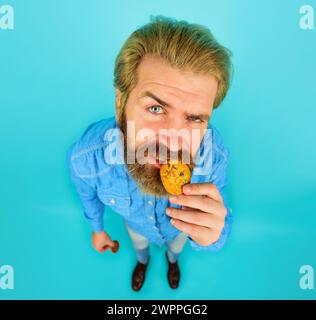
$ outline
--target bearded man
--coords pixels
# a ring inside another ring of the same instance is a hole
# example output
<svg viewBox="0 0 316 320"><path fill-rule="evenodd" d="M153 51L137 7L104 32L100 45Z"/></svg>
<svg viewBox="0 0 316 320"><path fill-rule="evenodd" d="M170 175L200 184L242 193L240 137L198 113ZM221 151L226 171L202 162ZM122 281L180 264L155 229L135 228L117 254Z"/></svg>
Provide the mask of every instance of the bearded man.
<svg viewBox="0 0 316 320"><path fill-rule="evenodd" d="M219 133L210 123L212 113L222 102L228 91L231 73L230 51L218 43L207 27L161 16L156 16L149 22L132 33L121 49L116 60L114 74L114 84L116 96L115 117L101 120L90 125L78 140L68 149L68 161L72 180L80 197L86 218L90 220L92 228L92 242L95 249L102 253L116 245L104 228L103 217L105 204L122 216L136 253L137 262L132 274L132 288L136 291L140 290L145 280L145 276L150 257L149 244L154 243L161 247L166 244L167 277L170 287L174 289L179 286L180 272L178 258L187 240L194 250L215 251L223 247L231 230L232 216L224 191L227 181L228 152ZM160 168L162 164L175 159L187 163L191 171L190 183L183 186L181 195L171 195L165 189L160 176Z"/></svg>

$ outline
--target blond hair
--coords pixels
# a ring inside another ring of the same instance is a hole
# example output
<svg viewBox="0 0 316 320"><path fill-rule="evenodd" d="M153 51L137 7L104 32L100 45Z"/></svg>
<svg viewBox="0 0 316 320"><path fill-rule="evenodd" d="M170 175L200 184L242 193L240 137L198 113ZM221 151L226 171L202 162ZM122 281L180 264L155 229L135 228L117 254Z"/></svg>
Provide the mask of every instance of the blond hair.
<svg viewBox="0 0 316 320"><path fill-rule="evenodd" d="M119 109L124 109L129 94L137 84L137 68L142 58L147 54L156 56L164 59L172 66L185 71L190 71L196 74L211 75L217 79L218 84L218 88L214 103L214 108L220 105L228 90L229 86L232 66L230 59L231 52L217 42L209 29L199 24L191 24L185 21L180 21L159 15L151 18L151 21L133 32L126 41L122 47L115 61L114 80L114 87L122 92L121 103ZM117 110L117 112L123 112L123 110Z"/></svg>

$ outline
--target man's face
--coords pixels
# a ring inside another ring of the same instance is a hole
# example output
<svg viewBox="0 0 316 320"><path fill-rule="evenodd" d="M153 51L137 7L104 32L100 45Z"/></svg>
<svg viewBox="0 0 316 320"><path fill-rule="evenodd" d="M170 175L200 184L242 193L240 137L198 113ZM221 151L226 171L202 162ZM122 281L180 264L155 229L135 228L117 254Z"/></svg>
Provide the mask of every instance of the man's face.
<svg viewBox="0 0 316 320"><path fill-rule="evenodd" d="M191 72L184 72L172 67L162 59L146 55L142 60L137 70L138 74L137 84L129 95L126 105L124 116L119 125L124 129L125 149L135 153L147 146L157 146L157 156L160 148L168 149L168 154L179 154L179 158L185 154L191 158L190 166L193 168L192 160L196 154L210 119L217 90L217 82L214 76L195 75ZM161 196L167 196L161 181L159 173L160 163L164 159L157 160L150 147L143 153L146 161L140 164L136 155L136 163L127 165L130 174L134 178L145 193ZM126 122L133 125L135 129L134 134L127 136L126 127ZM117 91L116 103L120 104L120 92Z"/></svg>

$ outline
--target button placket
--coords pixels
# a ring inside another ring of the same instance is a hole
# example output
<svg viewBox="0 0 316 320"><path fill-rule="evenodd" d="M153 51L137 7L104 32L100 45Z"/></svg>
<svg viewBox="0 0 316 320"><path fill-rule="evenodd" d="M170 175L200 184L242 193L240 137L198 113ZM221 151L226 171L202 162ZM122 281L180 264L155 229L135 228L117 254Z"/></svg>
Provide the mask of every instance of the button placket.
<svg viewBox="0 0 316 320"><path fill-rule="evenodd" d="M154 213L151 209L148 217L151 221L154 221L155 220ZM147 203L149 206L154 206L154 202L152 200L148 200Z"/></svg>

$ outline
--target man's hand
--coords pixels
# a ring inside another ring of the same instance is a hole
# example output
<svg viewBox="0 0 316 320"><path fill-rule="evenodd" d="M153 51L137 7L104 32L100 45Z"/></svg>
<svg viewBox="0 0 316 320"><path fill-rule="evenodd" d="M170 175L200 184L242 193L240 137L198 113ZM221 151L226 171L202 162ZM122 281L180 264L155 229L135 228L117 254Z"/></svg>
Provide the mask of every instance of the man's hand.
<svg viewBox="0 0 316 320"><path fill-rule="evenodd" d="M115 246L114 242L112 241L110 237L105 231L100 231L102 232L93 232L92 237L92 244L95 249L96 250L101 253L105 252L106 250L111 248Z"/></svg>
<svg viewBox="0 0 316 320"><path fill-rule="evenodd" d="M167 213L172 219L169 221L178 229L189 235L194 241L203 246L207 246L210 245L218 240L220 236L225 223L226 211L220 192L214 184L208 183L196 183L192 184L188 184L183 187L183 191L184 195L172 196L169 199L170 202L175 204L182 205L181 209L167 207Z"/></svg>

